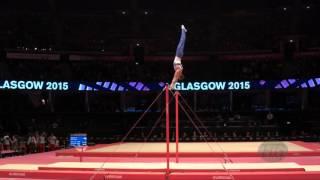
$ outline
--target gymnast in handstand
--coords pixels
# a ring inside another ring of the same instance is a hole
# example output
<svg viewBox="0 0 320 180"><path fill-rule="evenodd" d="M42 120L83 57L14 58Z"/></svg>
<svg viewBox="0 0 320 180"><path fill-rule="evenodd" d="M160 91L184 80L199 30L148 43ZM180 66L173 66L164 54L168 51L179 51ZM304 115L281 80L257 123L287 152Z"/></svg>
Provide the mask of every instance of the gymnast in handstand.
<svg viewBox="0 0 320 180"><path fill-rule="evenodd" d="M176 82L183 79L184 77L183 72L182 74L183 68L181 61L182 58L184 53L184 49L186 38L186 33L187 31L184 25L181 25L181 34L178 46L177 45L176 54L173 63L173 67L175 72L173 78L169 87L170 91L172 89L174 89L175 85Z"/></svg>

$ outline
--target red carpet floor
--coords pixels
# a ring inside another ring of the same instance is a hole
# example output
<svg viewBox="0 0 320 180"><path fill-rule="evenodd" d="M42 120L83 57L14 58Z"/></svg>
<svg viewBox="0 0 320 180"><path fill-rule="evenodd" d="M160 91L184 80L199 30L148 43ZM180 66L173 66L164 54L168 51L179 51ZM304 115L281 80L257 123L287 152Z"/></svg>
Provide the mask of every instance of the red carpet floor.
<svg viewBox="0 0 320 180"><path fill-rule="evenodd" d="M138 172L98 170L93 171L43 170L30 170L0 169L0 180L5 179L11 180L16 179L22 180L37 179L52 179L89 180L118 179L155 180L159 179L182 180L196 179L197 180L206 179L210 180L214 179L219 180L231 179L242 180L255 180L259 179L264 180L281 180L285 179L296 180L320 180L320 171L291 171L285 172L269 171L247 172L238 172L234 171L224 172L171 172L167 175L166 172L158 172L144 171ZM79 162L80 158L72 156L56 156L56 153L62 153L66 150L59 150L61 151L41 153L23 156L11 157L0 159L0 165L13 164L35 164L46 165L59 162ZM84 157L81 159L85 162L138 162L165 162L165 157ZM279 162L294 162L300 165L320 165L320 156L304 156L298 155L296 156L287 156L282 158ZM198 163L212 162L223 163L224 159L221 157L181 157L179 162ZM261 157L228 157L229 163L266 163L265 159ZM301 143L302 145L314 150L319 150L319 144L315 143ZM171 158L171 161L174 162L175 158ZM294 142L299 144L300 142Z"/></svg>

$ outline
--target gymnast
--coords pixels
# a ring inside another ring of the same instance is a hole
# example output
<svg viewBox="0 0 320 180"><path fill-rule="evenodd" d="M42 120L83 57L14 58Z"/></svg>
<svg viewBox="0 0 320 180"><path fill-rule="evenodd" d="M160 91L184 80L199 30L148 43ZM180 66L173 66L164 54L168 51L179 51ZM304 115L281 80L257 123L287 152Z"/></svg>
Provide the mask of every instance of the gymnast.
<svg viewBox="0 0 320 180"><path fill-rule="evenodd" d="M181 61L182 58L184 53L184 49L186 38L186 33L187 31L184 25L181 25L181 34L178 46L177 45L176 54L173 63L173 67L175 72L173 78L169 87L170 90L174 89L175 85L176 82L183 79L184 77L183 72L182 74L183 68Z"/></svg>

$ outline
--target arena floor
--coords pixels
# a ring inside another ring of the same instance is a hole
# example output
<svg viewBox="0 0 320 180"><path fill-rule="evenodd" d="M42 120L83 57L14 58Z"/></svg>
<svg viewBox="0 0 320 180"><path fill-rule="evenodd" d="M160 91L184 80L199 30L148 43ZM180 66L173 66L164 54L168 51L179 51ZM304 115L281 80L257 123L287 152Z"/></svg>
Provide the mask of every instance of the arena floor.
<svg viewBox="0 0 320 180"><path fill-rule="evenodd" d="M208 148L209 145L205 143L181 143L180 148L182 153L192 153L190 157L186 156L180 156L178 164L174 155L174 144L171 144L172 148L172 156L170 159L170 171L166 172L166 160L164 151L165 147L165 143L127 143L103 144L89 147L84 151L77 149L60 150L55 152L50 152L0 159L0 178L9 179L80 179L138 179L136 180L150 179L154 180L159 179L181 180L196 179L238 179L236 180L270 179L274 180L291 179L296 180L301 179L320 180L320 144L295 141L280 143L282 151L284 144L287 148L288 152L277 159L270 158L271 155L280 156L277 153L266 156L259 156L259 152L265 145L273 147L280 144L278 142L255 142L209 143L213 148ZM131 153L137 154L138 149L140 154L137 156L127 156ZM209 156L213 149L215 152L214 156ZM98 157L89 153L100 153ZM116 152L121 153L114 156L110 156ZM271 151L277 151L277 148L272 148ZM154 153L160 156L150 156ZM146 152L149 156L142 156ZM201 156L204 152L207 156ZM228 156L231 152L232 156Z"/></svg>
<svg viewBox="0 0 320 180"><path fill-rule="evenodd" d="M287 156L308 155L306 156L316 155L320 155L320 148L309 144L297 141L287 142L289 141L277 142L267 141L269 142L209 142L207 143L203 142L179 143L179 157L222 157L226 156L231 157L236 157L243 156L247 157L268 155L271 153L278 153L281 157L281 154ZM166 143L115 143L113 144L102 144L90 147L84 152L77 151L74 149L56 153L60 156L68 156L99 157L166 157ZM170 143L170 156L175 156L176 148L175 143Z"/></svg>
<svg viewBox="0 0 320 180"><path fill-rule="evenodd" d="M211 142L207 143L201 142L192 142L188 143L179 143L179 151L182 152L200 152L198 153L205 152L257 152L259 148L265 145L276 146L280 144L277 142ZM88 150L86 152L142 152L166 152L166 143L118 143L120 144L109 145ZM312 151L312 149L309 149L301 145L296 144L293 142L282 142L288 149L288 151L301 151L305 152ZM175 143L170 143L170 152L176 152L176 147Z"/></svg>

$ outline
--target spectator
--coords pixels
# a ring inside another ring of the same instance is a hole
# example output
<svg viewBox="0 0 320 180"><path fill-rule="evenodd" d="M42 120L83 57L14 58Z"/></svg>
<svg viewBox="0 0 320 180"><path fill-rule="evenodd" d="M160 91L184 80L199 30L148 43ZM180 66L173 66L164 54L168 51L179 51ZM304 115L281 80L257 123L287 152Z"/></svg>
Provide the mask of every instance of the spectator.
<svg viewBox="0 0 320 180"><path fill-rule="evenodd" d="M52 133L51 134L48 138L49 148L48 147L49 151L51 151L56 149L56 140L57 140L56 136Z"/></svg>
<svg viewBox="0 0 320 180"><path fill-rule="evenodd" d="M5 135L3 138L4 150L10 150L10 139L9 135Z"/></svg>
<svg viewBox="0 0 320 180"><path fill-rule="evenodd" d="M197 140L197 135L196 131L193 131L193 133L192 140L195 141Z"/></svg>
<svg viewBox="0 0 320 180"><path fill-rule="evenodd" d="M55 143L55 149L59 149L60 147L60 141L57 137Z"/></svg>
<svg viewBox="0 0 320 180"><path fill-rule="evenodd" d="M27 152L27 147L26 143L25 138L21 137L19 140L19 150L22 154L26 154Z"/></svg>
<svg viewBox="0 0 320 180"><path fill-rule="evenodd" d="M4 147L3 146L3 138L0 137L0 152L3 151Z"/></svg>
<svg viewBox="0 0 320 180"><path fill-rule="evenodd" d="M36 146L36 150L38 153L39 148L39 144L40 138L38 131L37 130L34 134L36 139L36 143L37 141Z"/></svg>
<svg viewBox="0 0 320 180"><path fill-rule="evenodd" d="M39 141L38 146L38 152L45 152L45 149L46 135L44 131L39 137L39 139L38 143Z"/></svg>
<svg viewBox="0 0 320 180"><path fill-rule="evenodd" d="M186 132L184 132L183 135L183 140L186 140L187 136L188 136Z"/></svg>
<svg viewBox="0 0 320 180"><path fill-rule="evenodd" d="M59 125L57 121L56 121L52 123L52 128L54 129L58 128Z"/></svg>
<svg viewBox="0 0 320 180"><path fill-rule="evenodd" d="M27 143L28 147L28 152L31 153L35 153L37 149L36 150L37 145L37 141L35 136L34 134L30 134L30 137L29 135Z"/></svg>
<svg viewBox="0 0 320 180"><path fill-rule="evenodd" d="M17 152L18 150L18 140L16 136L17 135L13 135L11 141L11 146L13 151Z"/></svg>

